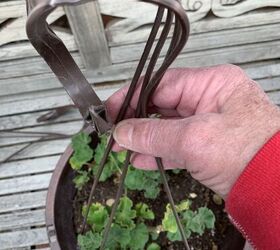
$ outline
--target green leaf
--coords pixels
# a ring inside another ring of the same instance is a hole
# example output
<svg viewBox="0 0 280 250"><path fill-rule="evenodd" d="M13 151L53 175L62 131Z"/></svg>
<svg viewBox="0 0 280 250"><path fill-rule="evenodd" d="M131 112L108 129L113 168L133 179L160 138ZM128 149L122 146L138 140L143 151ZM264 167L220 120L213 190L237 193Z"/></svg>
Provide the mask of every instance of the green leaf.
<svg viewBox="0 0 280 250"><path fill-rule="evenodd" d="M129 245L131 250L140 250L144 249L145 246L148 241L149 238L149 234L147 226L143 223L139 224L131 231L131 239Z"/></svg>
<svg viewBox="0 0 280 250"><path fill-rule="evenodd" d="M153 181L147 180L145 183L143 190L144 188L144 197L150 199L154 199L158 197L156 196L158 196L160 192L160 188L158 187L158 183L156 183Z"/></svg>
<svg viewBox="0 0 280 250"><path fill-rule="evenodd" d="M155 216L152 210L150 209L149 208L147 204L143 203L137 203L135 207L137 218L144 220L146 219L147 220L152 220L156 217Z"/></svg>
<svg viewBox="0 0 280 250"><path fill-rule="evenodd" d="M166 231L172 233L176 233L178 229L177 225L176 220L170 207L170 205L169 203L166 207L166 212L164 213L164 217L162 221L162 225L165 232Z"/></svg>
<svg viewBox="0 0 280 250"><path fill-rule="evenodd" d="M157 171L146 171L138 169L136 169L130 165L125 182L126 187L131 190L135 190L144 191L144 196L147 198L151 199L155 199L158 195L160 191L159 185L161 184L160 173Z"/></svg>
<svg viewBox="0 0 280 250"><path fill-rule="evenodd" d="M159 245L156 243L152 243L148 245L147 250L160 250L161 249Z"/></svg>
<svg viewBox="0 0 280 250"><path fill-rule="evenodd" d="M80 172L78 174L73 180L74 183L76 188L79 190L81 190L84 186L90 179L88 175L88 172L84 171Z"/></svg>
<svg viewBox="0 0 280 250"><path fill-rule="evenodd" d="M142 171L138 171L140 170L133 168L135 167L130 166L128 170L127 177L126 175L125 183L126 187L130 189L131 190L140 190L144 189L144 185L143 185L145 181L145 177Z"/></svg>
<svg viewBox="0 0 280 250"><path fill-rule="evenodd" d="M116 153L117 160L121 163L124 163L126 158L127 151L124 151Z"/></svg>
<svg viewBox="0 0 280 250"><path fill-rule="evenodd" d="M215 224L215 216L212 210L211 210L206 207L202 207L198 209L198 216L199 216L202 223L204 223L205 227L209 229L210 229L214 228Z"/></svg>
<svg viewBox="0 0 280 250"><path fill-rule="evenodd" d="M178 229L176 233L172 233L168 232L167 234L167 238L171 241L182 241L182 239L181 234L179 230ZM191 231L187 229L185 229L185 233L187 238L189 238L191 234Z"/></svg>
<svg viewBox="0 0 280 250"><path fill-rule="evenodd" d="M78 244L81 250L90 250L99 249L99 248L101 245L102 238L100 234L98 233L93 233L91 230L84 235L79 234L78 237Z"/></svg>
<svg viewBox="0 0 280 250"><path fill-rule="evenodd" d="M191 201L187 200L182 200L184 201L181 201L179 205L176 205L176 208L177 212L182 212L189 209L191 204Z"/></svg>
<svg viewBox="0 0 280 250"><path fill-rule="evenodd" d="M87 134L83 132L81 132L73 136L71 141L72 143L72 147L74 150L74 151L78 150L81 146L82 145L88 145L91 141L91 137Z"/></svg>
<svg viewBox="0 0 280 250"><path fill-rule="evenodd" d="M135 226L135 224L133 220L136 216L136 212L133 208L132 210L133 203L129 198L125 196L120 199L120 202L117 209L115 217L115 222L121 226L129 229L133 229Z"/></svg>
<svg viewBox="0 0 280 250"><path fill-rule="evenodd" d="M70 159L70 164L72 168L76 170L80 170L84 164L91 160L93 156L93 151L88 144L91 142L91 137L87 134L83 132L81 132L73 136L71 142L74 153Z"/></svg>
<svg viewBox="0 0 280 250"><path fill-rule="evenodd" d="M110 231L107 242L106 243L106 248L108 248L111 250L119 249L118 245L120 245L122 249L125 249L128 245L131 240L131 236L130 229L120 227L119 225L115 224L114 223Z"/></svg>
<svg viewBox="0 0 280 250"><path fill-rule="evenodd" d="M94 159L97 164L100 164L101 161L105 150L106 149L107 141L107 137L104 135L100 137L100 141L95 150L95 154Z"/></svg>
<svg viewBox="0 0 280 250"><path fill-rule="evenodd" d="M108 159L105 165L101 175L100 177L100 181L103 182L105 181L113 175L119 170L119 166L117 165L121 164L115 159L114 153L110 153L108 157ZM95 163L92 169L93 174L96 175L97 171L98 171L99 165L103 157L107 142L107 140L106 136L101 136L100 141L95 151L94 159Z"/></svg>
<svg viewBox="0 0 280 250"><path fill-rule="evenodd" d="M201 220L200 216L196 214L194 218L193 217L188 226L189 230L190 230L195 233L197 233L201 236L204 232L205 228L205 226Z"/></svg>
<svg viewBox="0 0 280 250"><path fill-rule="evenodd" d="M167 234L167 238L171 241L173 242L176 241L180 241L182 240L181 235L178 229L175 233L168 232Z"/></svg>
<svg viewBox="0 0 280 250"><path fill-rule="evenodd" d="M153 240L157 240L159 236L159 235L156 231L152 231L151 233L150 231L150 235L152 239Z"/></svg>
<svg viewBox="0 0 280 250"><path fill-rule="evenodd" d="M106 224L109 217L108 212L104 206L102 204L98 203L94 203L90 206L89 215L88 213L87 223L92 226L93 230L96 232L101 232L104 228ZM84 205L82 213L84 217L86 213L86 205L85 207Z"/></svg>

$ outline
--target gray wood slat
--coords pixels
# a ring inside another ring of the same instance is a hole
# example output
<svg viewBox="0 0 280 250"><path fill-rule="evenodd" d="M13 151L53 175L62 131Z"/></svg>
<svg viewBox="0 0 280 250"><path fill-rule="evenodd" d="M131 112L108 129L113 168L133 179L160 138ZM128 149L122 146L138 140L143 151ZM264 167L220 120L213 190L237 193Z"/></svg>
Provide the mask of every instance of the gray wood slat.
<svg viewBox="0 0 280 250"><path fill-rule="evenodd" d="M41 122L39 123L38 124L37 120L40 116L45 115L45 114L50 111L45 111L21 114L2 117L0 117L0 132L1 134L1 130L14 129L18 129L28 127L32 127L45 125L54 124L62 122L67 122L75 120L82 120L81 116L77 110L69 110L69 111L58 118L52 121Z"/></svg>
<svg viewBox="0 0 280 250"><path fill-rule="evenodd" d="M250 44L271 41L280 39L275 30L280 30L280 23L258 26L249 27L238 29L233 29L221 31L210 32L198 34L191 35L187 44L183 50L183 53L186 53L198 51L202 51L216 48L225 49L226 47L237 46L244 44ZM145 46L145 42L141 43L136 43L128 45L120 46L111 48L111 55L113 63L122 63L132 61L139 60ZM170 40L165 45L161 54L165 55L167 51Z"/></svg>
<svg viewBox="0 0 280 250"><path fill-rule="evenodd" d="M95 69L104 66L111 65L111 60L109 50L107 42L105 35L104 26L101 15L99 7L99 3L96 1L92 1L85 4L77 6L66 6L65 9L71 28L77 42L82 59L86 68L89 69Z"/></svg>
<svg viewBox="0 0 280 250"><path fill-rule="evenodd" d="M73 104L70 98L67 94L64 89L61 89L56 91L48 91L33 93L24 94L6 97L0 99L0 117L8 115L26 113L30 112L47 110L58 107L66 105ZM114 85L110 88L106 87L101 87L95 88L96 92L101 99L105 100L121 86L119 85Z"/></svg>
<svg viewBox="0 0 280 250"><path fill-rule="evenodd" d="M71 135L75 134L79 131L80 131L83 126L83 121L76 121L72 122L64 123L45 125L46 126L39 126L31 128L16 130L19 132L23 132L29 133L27 132L37 133L35 132L42 133L57 133L67 135ZM26 134L21 134L10 132L1 132L0 130L0 147L14 145L22 143L31 142L38 140L39 138L44 136L40 134L36 134L36 138L34 135Z"/></svg>
<svg viewBox="0 0 280 250"><path fill-rule="evenodd" d="M53 171L59 158L59 156L53 156L49 157L46 157L38 159L34 159L15 161L7 163L4 163L0 165L0 180L5 178L9 178L26 175L43 173Z"/></svg>
<svg viewBox="0 0 280 250"><path fill-rule="evenodd" d="M31 191L47 189L48 188L51 177L52 174L48 173L44 174L41 174L29 176L12 178L13 179L8 179L0 180L0 195L5 195L24 192Z"/></svg>
<svg viewBox="0 0 280 250"><path fill-rule="evenodd" d="M0 202L0 213L4 213L17 211L27 209L31 209L43 207L45 206L47 191L42 191L33 192L2 196L1 195Z"/></svg>
<svg viewBox="0 0 280 250"><path fill-rule="evenodd" d="M60 154L64 152L66 148L70 143L70 138L68 139L55 140L40 142L32 143L32 144L13 157L12 156L12 160L20 160L39 157L47 156L51 156ZM24 148L27 144L22 144L18 145L6 147L1 148L0 153L0 161L3 161L9 156L16 152L20 149Z"/></svg>
<svg viewBox="0 0 280 250"><path fill-rule="evenodd" d="M5 233L0 234L0 249L12 249L20 247L24 247L38 245L47 244L48 242L47 234L46 232L46 228L37 228L39 229L34 229L17 231Z"/></svg>
<svg viewBox="0 0 280 250"><path fill-rule="evenodd" d="M2 215L0 215L0 232L3 231L8 231L23 228L25 228L37 226L41 226L45 225L45 210L43 209L38 209L40 210L35 210L20 212L11 213Z"/></svg>

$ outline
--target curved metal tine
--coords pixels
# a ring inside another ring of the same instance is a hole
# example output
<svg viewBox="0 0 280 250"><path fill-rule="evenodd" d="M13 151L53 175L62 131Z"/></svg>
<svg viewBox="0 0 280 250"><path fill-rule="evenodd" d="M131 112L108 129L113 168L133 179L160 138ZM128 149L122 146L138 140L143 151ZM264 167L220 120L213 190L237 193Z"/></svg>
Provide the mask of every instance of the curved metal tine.
<svg viewBox="0 0 280 250"><path fill-rule="evenodd" d="M178 227L180 233L185 247L186 249L190 249L184 229L179 217L178 213L177 213L175 205L170 189L165 173L164 168L162 164L162 162L160 158L156 158L157 166L158 164L158 169L161 175L161 178L163 182L165 191L167 195L170 205ZM177 40L173 39L172 40L168 53L167 51L167 57L171 55L172 51L176 45L175 41ZM178 38L177 34L179 33L179 29L176 33L175 31L173 38L176 36Z"/></svg>
<svg viewBox="0 0 280 250"><path fill-rule="evenodd" d="M144 116L147 117L147 111L146 106L147 108L148 101L153 93L153 92L158 85L162 77L168 68L173 62L180 53L187 41L189 36L189 22L185 12L181 5L176 1L172 0L164 0L164 2L168 3L169 8L173 10L176 17L179 21L181 29L181 38L178 42L176 46L173 50L173 52L166 56L164 61L162 65L153 76L150 82L150 84L146 87L143 101L141 110L142 110ZM159 0L153 0L156 1L161 1Z"/></svg>
<svg viewBox="0 0 280 250"><path fill-rule="evenodd" d="M88 109L91 105L98 106L103 104L94 91L82 73L67 49L63 43L50 28L46 20L50 13L52 13L58 5L65 4L75 4L82 3L82 1L76 0L27 0L28 18L26 27L26 31L29 39L32 44L38 52L44 59L50 67L64 87L84 118L85 120L88 115Z"/></svg>
<svg viewBox="0 0 280 250"><path fill-rule="evenodd" d="M158 168L163 182L165 191L167 195L169 202L171 206L172 211L175 218L176 222L177 225L185 247L188 250L190 250L189 244L188 243L186 234L180 219L178 213L176 209L175 203L170 189L167 178L166 177L164 167L162 163L162 159L160 158L155 158L157 163Z"/></svg>
<svg viewBox="0 0 280 250"><path fill-rule="evenodd" d="M181 32L181 29L179 28L177 18L175 24L175 29L171 43L165 59L163 63L161 68L163 73L166 71L169 66L169 63L173 61L172 58L176 58L180 51L175 47L181 48L180 44L186 43L188 35L188 31L186 34L185 32L186 37L184 37L184 32ZM160 158L156 158L156 160L158 167L164 186L166 192L177 224L179 230L184 244L186 249L190 249L188 244L186 235L183 227L177 212L176 209L174 201L170 190L163 166L162 161ZM144 99L146 98L145 102L143 100L143 106L147 106L147 102L149 99L147 96L150 95L151 96L158 85L160 80L161 80L162 76L158 75L158 80L154 76L154 81L152 80L147 87L148 91L146 93L147 97L144 93ZM144 117L146 117L146 109L144 109ZM181 42L176 42L176 40L179 41L183 41Z"/></svg>
<svg viewBox="0 0 280 250"><path fill-rule="evenodd" d="M109 220L106 225L102 239L100 250L104 250L106 246L106 244L110 231L112 223L116 213L119 202L123 192L124 186L124 182L127 175L128 170L130 162L131 154L132 156L132 151L128 151L126 155L126 157L124 165L122 169L121 179L120 180L119 185L115 199L114 203L112 207L110 215Z"/></svg>
<svg viewBox="0 0 280 250"><path fill-rule="evenodd" d="M123 169L120 182L119 181L119 186L113 207L112 208L109 220L107 224L104 232L101 246L101 250L105 249L105 246L115 214L123 191L124 183L127 173L129 165L132 152L128 150L125 163L122 169ZM155 49L153 53L147 69L149 72L147 80L153 71L154 67L162 49L167 37L171 27L173 19L173 14L169 10L167 17L163 30ZM136 117L140 115L141 99L139 98L138 104L137 106L138 114L136 114ZM145 87L144 85L141 87Z"/></svg>
<svg viewBox="0 0 280 250"><path fill-rule="evenodd" d="M142 84L141 91L140 93L135 116L137 118L141 116L141 103L145 92L145 88L148 86L155 68L157 62L159 57L167 38L171 28L174 17L174 14L170 11L168 11L167 16L164 27L161 34L153 53L147 68Z"/></svg>
<svg viewBox="0 0 280 250"><path fill-rule="evenodd" d="M145 66L147 60L150 53L157 34L160 27L163 16L164 11L164 7L159 7L157 13L151 32L144 50L134 75L128 92L119 112L118 116L115 122L117 123L124 118L124 116L131 100L142 72ZM84 232L91 203L92 203L93 196L103 170L107 159L112 147L114 140L112 135L111 135L103 157L99 166L98 165L98 170L94 179L94 182L92 186L89 198L87 203L87 207L82 227L82 234Z"/></svg>

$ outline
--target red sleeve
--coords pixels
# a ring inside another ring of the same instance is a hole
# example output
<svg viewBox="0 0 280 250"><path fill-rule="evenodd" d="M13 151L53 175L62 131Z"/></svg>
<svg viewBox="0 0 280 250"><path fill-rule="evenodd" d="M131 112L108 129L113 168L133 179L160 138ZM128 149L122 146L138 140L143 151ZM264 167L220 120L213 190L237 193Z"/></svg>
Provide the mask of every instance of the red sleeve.
<svg viewBox="0 0 280 250"><path fill-rule="evenodd" d="M273 250L280 249L280 132L279 132L268 141L252 160L248 165L232 189L228 197L226 204L226 208L232 221L243 234L255 249L266 250Z"/></svg>

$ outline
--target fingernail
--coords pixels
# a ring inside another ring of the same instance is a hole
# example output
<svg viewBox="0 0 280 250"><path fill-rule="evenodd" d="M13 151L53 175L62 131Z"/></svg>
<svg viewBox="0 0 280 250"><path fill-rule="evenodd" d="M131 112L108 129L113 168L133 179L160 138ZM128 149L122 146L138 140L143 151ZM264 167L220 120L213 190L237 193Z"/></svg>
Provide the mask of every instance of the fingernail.
<svg viewBox="0 0 280 250"><path fill-rule="evenodd" d="M120 122L116 127L113 133L114 138L119 145L123 147L128 147L131 145L132 141L133 125L127 122Z"/></svg>

